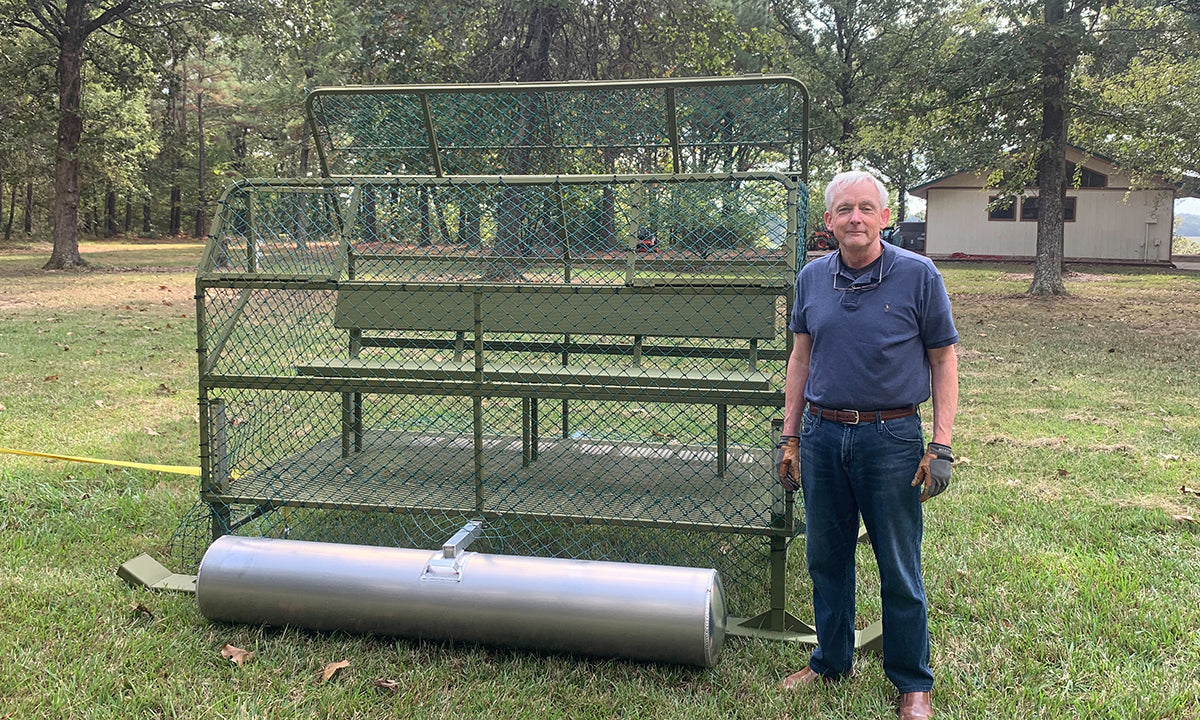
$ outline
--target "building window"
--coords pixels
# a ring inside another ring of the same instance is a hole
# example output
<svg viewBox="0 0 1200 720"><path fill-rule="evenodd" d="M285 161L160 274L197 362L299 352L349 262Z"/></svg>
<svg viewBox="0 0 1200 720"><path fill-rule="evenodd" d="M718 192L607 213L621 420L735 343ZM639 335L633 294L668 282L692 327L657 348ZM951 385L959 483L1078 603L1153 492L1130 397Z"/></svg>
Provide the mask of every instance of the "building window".
<svg viewBox="0 0 1200 720"><path fill-rule="evenodd" d="M1001 201L999 196L989 196L988 213L988 221L1010 221L1015 219L1016 215L1016 205L1012 198L1006 199L1007 204L1002 204L1006 201Z"/></svg>
<svg viewBox="0 0 1200 720"><path fill-rule="evenodd" d="M1039 214L1039 196L1027 196L1022 199L1020 216L1022 221L1034 221L1038 220ZM1067 197L1064 199L1063 212L1065 222L1074 222L1076 219L1076 197Z"/></svg>
<svg viewBox="0 0 1200 720"><path fill-rule="evenodd" d="M1068 184L1074 185L1076 171L1079 173L1079 188L1107 188L1107 176L1103 174L1084 167L1078 167L1073 163L1068 162L1066 167L1068 178Z"/></svg>

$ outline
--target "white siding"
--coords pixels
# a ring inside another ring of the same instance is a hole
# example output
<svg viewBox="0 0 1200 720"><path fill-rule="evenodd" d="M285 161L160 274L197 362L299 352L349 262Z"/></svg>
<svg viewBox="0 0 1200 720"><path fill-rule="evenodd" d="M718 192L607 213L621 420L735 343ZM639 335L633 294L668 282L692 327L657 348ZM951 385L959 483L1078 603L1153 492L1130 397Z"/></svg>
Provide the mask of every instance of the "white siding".
<svg viewBox="0 0 1200 720"><path fill-rule="evenodd" d="M1085 259L1163 262L1169 261L1171 229L1171 195L1158 190L1132 191L1108 188L1068 190L1068 196L1076 198L1076 221L1065 223L1065 251L1066 259ZM989 221L987 213L988 198L996 192L972 188L929 188L927 198L926 253L940 257L957 253L976 256L1033 257L1036 253L1036 222L1019 220Z"/></svg>
<svg viewBox="0 0 1200 720"><path fill-rule="evenodd" d="M1006 257L1035 255L1036 227L1033 223L1023 223L1018 220L1006 221L989 221L987 211L988 198L996 192L972 188L949 188L935 187L928 191L926 215L926 253L930 255L950 255L954 253Z"/></svg>

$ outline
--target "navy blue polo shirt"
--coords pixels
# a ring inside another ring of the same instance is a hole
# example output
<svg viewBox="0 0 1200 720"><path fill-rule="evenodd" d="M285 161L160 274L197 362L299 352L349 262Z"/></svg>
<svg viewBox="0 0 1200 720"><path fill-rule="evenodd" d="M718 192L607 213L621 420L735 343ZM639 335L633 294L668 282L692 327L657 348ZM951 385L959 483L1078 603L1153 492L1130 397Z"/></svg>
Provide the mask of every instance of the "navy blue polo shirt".
<svg viewBox="0 0 1200 720"><path fill-rule="evenodd" d="M793 332L808 334L813 342L805 399L822 407L839 409L878 410L921 404L930 397L930 366L926 350L956 344L959 338L953 322L949 299L940 273L928 258L884 242L882 258L857 274L847 270L837 251L804 265L797 278L795 303L788 326Z"/></svg>

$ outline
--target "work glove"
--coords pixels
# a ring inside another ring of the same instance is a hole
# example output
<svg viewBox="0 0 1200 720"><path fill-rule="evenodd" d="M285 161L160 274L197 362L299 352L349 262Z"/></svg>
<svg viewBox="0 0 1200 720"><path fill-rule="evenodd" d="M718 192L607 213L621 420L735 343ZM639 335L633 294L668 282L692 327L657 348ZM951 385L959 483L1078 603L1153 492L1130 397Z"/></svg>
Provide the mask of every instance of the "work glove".
<svg viewBox="0 0 1200 720"><path fill-rule="evenodd" d="M779 479L780 484L788 491L796 491L800 489L800 470L799 437L784 437L776 448L775 466Z"/></svg>
<svg viewBox="0 0 1200 720"><path fill-rule="evenodd" d="M923 503L946 490L950 482L953 459L951 448L946 445L930 442L925 454L922 458L913 481L911 487L923 486L919 500Z"/></svg>

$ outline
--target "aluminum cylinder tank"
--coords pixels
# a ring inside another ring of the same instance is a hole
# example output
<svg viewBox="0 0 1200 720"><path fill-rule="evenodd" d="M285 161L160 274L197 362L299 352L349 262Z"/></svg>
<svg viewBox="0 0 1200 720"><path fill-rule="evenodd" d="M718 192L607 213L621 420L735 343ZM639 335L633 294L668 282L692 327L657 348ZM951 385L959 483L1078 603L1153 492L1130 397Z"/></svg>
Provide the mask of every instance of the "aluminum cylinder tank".
<svg viewBox="0 0 1200 720"><path fill-rule="evenodd" d="M439 551L222 536L205 553L198 572L196 594L201 614L212 620L380 634L420 639L469 641L486 644L713 667L724 644L726 617L724 592L717 571L709 569L462 552L450 557Z"/></svg>

